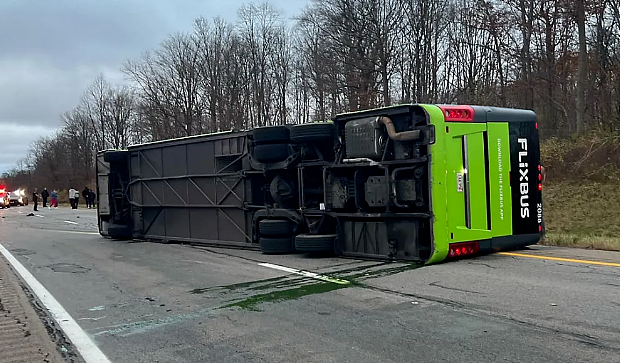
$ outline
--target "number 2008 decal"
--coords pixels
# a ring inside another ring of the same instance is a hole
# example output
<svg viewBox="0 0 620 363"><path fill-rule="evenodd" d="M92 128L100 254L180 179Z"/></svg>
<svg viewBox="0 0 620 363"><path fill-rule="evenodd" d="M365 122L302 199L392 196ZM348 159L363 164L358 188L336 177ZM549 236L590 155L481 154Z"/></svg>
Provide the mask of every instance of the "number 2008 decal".
<svg viewBox="0 0 620 363"><path fill-rule="evenodd" d="M464 192L464 177L463 173L457 173L457 192L461 193Z"/></svg>

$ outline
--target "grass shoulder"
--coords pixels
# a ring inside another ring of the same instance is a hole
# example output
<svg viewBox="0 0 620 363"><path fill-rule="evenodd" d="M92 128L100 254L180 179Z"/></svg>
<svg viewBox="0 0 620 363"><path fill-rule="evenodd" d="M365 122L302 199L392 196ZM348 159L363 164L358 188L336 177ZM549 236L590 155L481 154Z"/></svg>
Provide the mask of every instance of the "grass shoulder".
<svg viewBox="0 0 620 363"><path fill-rule="evenodd" d="M542 244L548 245L603 250L620 251L620 188L617 183L609 182L605 183L597 182L577 182L561 181L547 184L543 192L544 212L547 231L547 235Z"/></svg>

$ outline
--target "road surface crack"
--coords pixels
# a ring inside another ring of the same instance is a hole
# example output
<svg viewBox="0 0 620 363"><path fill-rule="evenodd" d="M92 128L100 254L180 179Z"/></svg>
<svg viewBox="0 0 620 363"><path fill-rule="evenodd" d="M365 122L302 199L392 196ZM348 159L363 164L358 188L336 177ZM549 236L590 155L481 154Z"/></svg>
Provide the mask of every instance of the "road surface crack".
<svg viewBox="0 0 620 363"><path fill-rule="evenodd" d="M487 307L469 303L462 303L457 301L418 294L407 293L365 284L359 284L358 287L404 297L413 298L421 300L425 300L460 309L471 315L484 315L498 319L507 320L517 324L525 326L553 334L557 334L584 344L615 352L620 352L620 346L616 340L605 340L585 334L583 334L565 329L554 328L543 325L537 322L529 321L497 311L492 311Z"/></svg>
<svg viewBox="0 0 620 363"><path fill-rule="evenodd" d="M480 292L462 289L441 285L440 284L439 285L440 281L436 281L436 282L429 283L429 286L432 286L441 288L454 291L463 292L468 293L481 294Z"/></svg>

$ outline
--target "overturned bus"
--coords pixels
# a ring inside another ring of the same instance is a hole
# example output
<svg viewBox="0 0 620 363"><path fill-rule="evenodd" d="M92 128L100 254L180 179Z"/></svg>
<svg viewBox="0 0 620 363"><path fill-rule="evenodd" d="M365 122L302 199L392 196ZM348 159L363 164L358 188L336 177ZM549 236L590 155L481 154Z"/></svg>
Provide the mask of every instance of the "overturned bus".
<svg viewBox="0 0 620 363"><path fill-rule="evenodd" d="M428 263L536 244L544 233L542 219L542 195L538 127L535 113L528 110L478 106L410 104L342 114L327 122L265 127L243 132L226 132L133 145L126 150L109 150L98 153L97 168L98 218L100 235L117 239L133 239L259 249L264 253L327 252L350 257L414 261Z"/></svg>

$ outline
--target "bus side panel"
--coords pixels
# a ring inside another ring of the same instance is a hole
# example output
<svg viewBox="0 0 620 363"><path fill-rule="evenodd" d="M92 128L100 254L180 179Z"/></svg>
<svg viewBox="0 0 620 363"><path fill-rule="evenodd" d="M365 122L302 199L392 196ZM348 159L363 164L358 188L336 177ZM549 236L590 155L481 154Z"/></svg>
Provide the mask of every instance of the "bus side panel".
<svg viewBox="0 0 620 363"><path fill-rule="evenodd" d="M542 228L542 197L540 175L540 160L539 137L535 122L509 122L510 143L511 175L510 181L512 196L512 217L513 235L538 235L539 239Z"/></svg>
<svg viewBox="0 0 620 363"><path fill-rule="evenodd" d="M186 139L168 144L155 144L130 148L131 156L131 196L134 224L134 236L153 240L187 242L198 244L255 248L256 244L252 242L252 211L246 210L245 205L254 201L252 180L243 171L245 159L247 159L246 136L240 133L223 136Z"/></svg>

